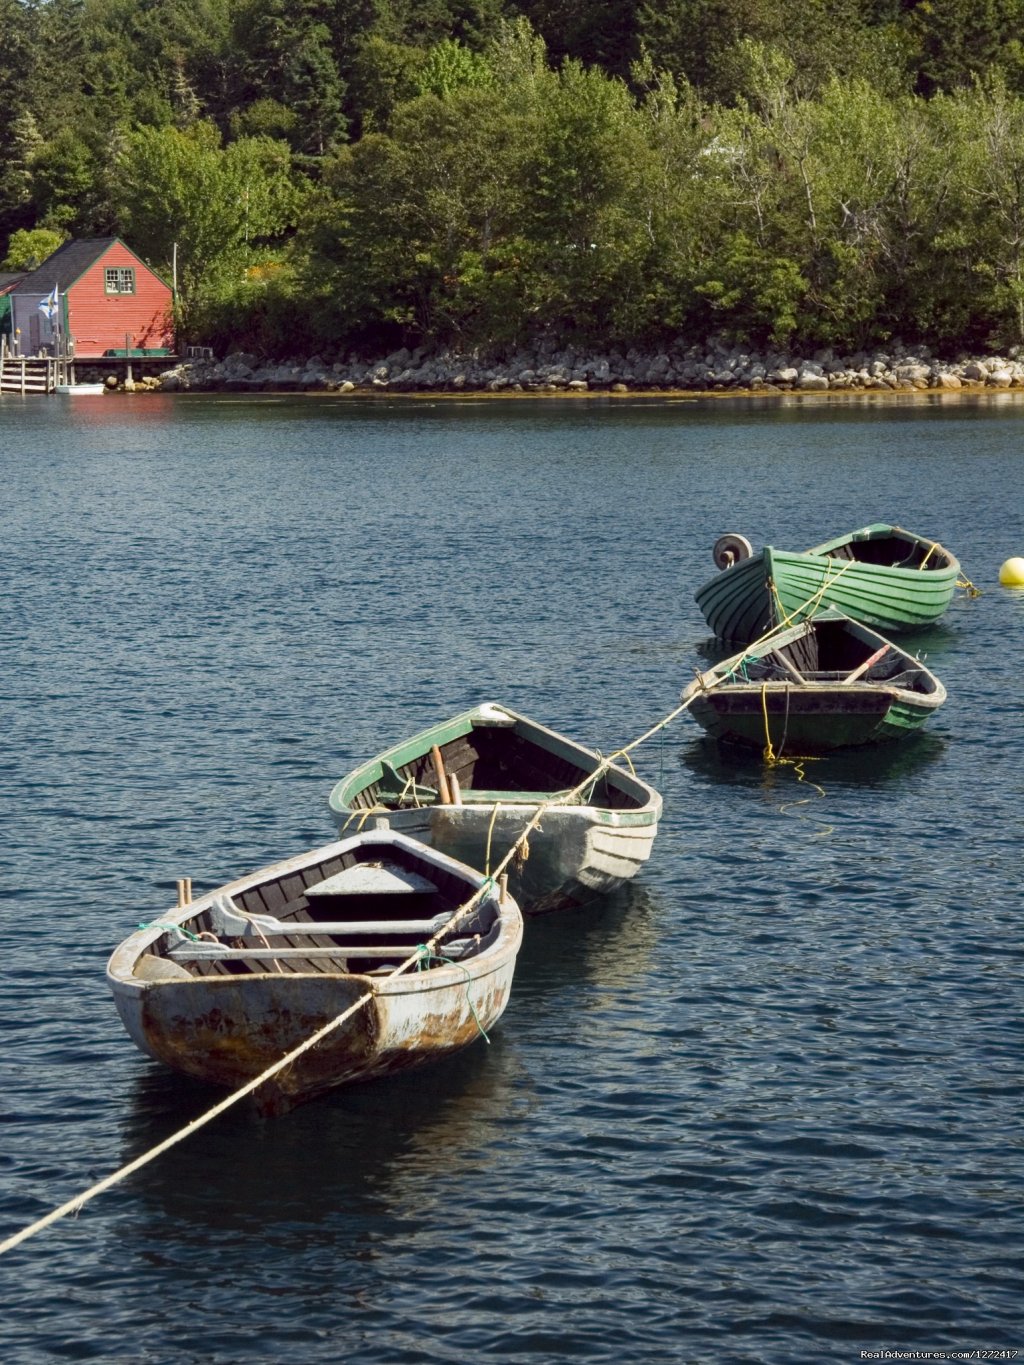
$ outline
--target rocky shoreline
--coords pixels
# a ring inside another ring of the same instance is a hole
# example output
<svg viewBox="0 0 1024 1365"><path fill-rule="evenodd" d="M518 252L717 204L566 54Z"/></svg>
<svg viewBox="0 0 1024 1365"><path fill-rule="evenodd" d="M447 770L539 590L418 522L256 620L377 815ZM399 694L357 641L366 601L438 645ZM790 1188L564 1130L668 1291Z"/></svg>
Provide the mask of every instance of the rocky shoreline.
<svg viewBox="0 0 1024 1365"><path fill-rule="evenodd" d="M219 361L208 357L187 360L153 378L135 385L165 391L287 391L350 393L458 393L462 392L564 394L684 391L698 393L738 391L746 393L893 391L1024 388L1024 360L1015 353L942 359L922 347L841 355L821 350L809 358L784 352L745 350L712 341L704 346L678 344L658 353L614 349L601 353L548 343L495 358L476 351L465 353L404 348L377 360L366 360L353 355L331 362L318 355L305 360L267 361L240 351Z"/></svg>

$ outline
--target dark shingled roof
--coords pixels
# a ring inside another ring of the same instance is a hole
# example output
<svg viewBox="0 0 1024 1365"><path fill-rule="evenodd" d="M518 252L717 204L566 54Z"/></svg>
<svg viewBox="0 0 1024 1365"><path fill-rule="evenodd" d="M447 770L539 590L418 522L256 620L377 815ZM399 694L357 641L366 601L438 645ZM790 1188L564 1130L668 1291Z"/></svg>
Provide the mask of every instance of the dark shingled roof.
<svg viewBox="0 0 1024 1365"><path fill-rule="evenodd" d="M74 239L61 246L37 269L24 277L11 292L19 294L49 294L55 286L63 293L87 270L99 260L119 239L115 237L89 239Z"/></svg>
<svg viewBox="0 0 1024 1365"><path fill-rule="evenodd" d="M0 272L0 293L7 292L10 288L24 277L25 272Z"/></svg>

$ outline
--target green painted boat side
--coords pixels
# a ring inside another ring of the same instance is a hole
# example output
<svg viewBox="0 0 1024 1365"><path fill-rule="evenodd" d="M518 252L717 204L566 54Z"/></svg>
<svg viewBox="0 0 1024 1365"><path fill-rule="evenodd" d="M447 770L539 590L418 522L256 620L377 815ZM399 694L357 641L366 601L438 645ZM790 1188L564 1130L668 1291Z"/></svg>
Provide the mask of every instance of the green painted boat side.
<svg viewBox="0 0 1024 1365"><path fill-rule="evenodd" d="M802 620L826 607L835 607L851 617L886 632L897 633L933 624L947 610L961 570L956 557L935 542L887 523L877 523L800 553L768 547L728 568L702 586L694 595L711 629L722 638L751 643L776 625ZM887 552L901 560L897 563L874 562Z"/></svg>
<svg viewBox="0 0 1024 1365"><path fill-rule="evenodd" d="M831 608L813 618L782 628L704 673L681 693L694 719L714 738L767 749L769 742L776 753L807 754L901 738L920 727L947 697L943 684L920 662L862 623L854 621ZM843 680L869 660L873 666L851 683ZM819 671L818 662L829 666Z"/></svg>

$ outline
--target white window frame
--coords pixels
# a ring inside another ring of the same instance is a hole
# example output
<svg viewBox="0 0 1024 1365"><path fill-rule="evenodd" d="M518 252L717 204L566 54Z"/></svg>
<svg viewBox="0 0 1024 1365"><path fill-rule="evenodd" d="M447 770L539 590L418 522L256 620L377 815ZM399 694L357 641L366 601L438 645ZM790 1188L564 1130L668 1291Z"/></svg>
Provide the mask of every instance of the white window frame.
<svg viewBox="0 0 1024 1365"><path fill-rule="evenodd" d="M104 274L105 294L114 296L127 295L134 295L136 291L136 279L134 267L114 266L116 267L105 267Z"/></svg>

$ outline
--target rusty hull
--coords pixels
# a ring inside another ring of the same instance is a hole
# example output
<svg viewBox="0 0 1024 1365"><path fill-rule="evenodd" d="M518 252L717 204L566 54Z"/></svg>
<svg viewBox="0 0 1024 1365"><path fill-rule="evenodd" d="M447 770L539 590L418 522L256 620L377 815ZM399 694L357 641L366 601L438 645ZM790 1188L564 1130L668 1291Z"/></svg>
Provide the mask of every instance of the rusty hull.
<svg viewBox="0 0 1024 1365"><path fill-rule="evenodd" d="M321 973L199 977L186 981L148 981L111 977L117 1007L128 1032L142 1051L180 1072L233 1090L247 1083L361 999L370 996L349 1019L254 1093L257 1106L265 1113L282 1113L295 1104L346 1083L418 1065L471 1044L500 1017L507 1005L523 924L517 911L491 950L456 966L439 966L390 978Z"/></svg>

